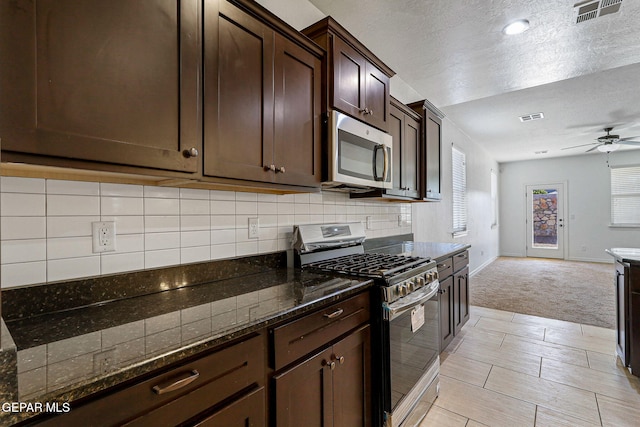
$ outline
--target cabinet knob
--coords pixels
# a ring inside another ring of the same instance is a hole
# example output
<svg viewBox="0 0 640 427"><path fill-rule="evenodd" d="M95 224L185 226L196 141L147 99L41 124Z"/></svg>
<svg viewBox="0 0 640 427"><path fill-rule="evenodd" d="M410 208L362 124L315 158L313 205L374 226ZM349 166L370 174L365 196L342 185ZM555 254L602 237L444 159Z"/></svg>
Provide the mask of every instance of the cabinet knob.
<svg viewBox="0 0 640 427"><path fill-rule="evenodd" d="M282 167L275 168L275 172L278 173L278 172L281 173L285 173L286 171L285 172L285 168L284 166L280 166Z"/></svg>
<svg viewBox="0 0 640 427"><path fill-rule="evenodd" d="M336 365L334 361L328 362L325 360L323 360L322 364L327 367L328 367L332 370L334 370Z"/></svg>
<svg viewBox="0 0 640 427"><path fill-rule="evenodd" d="M270 171L268 170L275 171L276 171L276 169L275 165L271 164L273 165L264 165L264 167L263 167L265 171Z"/></svg>
<svg viewBox="0 0 640 427"><path fill-rule="evenodd" d="M344 356L340 356L338 357L334 355L332 357L332 361L336 361L340 363L341 365L344 364L345 360L345 358Z"/></svg>
<svg viewBox="0 0 640 427"><path fill-rule="evenodd" d="M368 113L369 115L373 115L374 113L374 111L373 110L369 110Z"/></svg>
<svg viewBox="0 0 640 427"><path fill-rule="evenodd" d="M370 110L369 109L365 107L364 109L360 109L359 112L365 115L370 114L371 114Z"/></svg>
<svg viewBox="0 0 640 427"><path fill-rule="evenodd" d="M197 149L194 147L191 148L187 150L186 148L183 152L184 157L188 158L193 157L198 157L199 153Z"/></svg>

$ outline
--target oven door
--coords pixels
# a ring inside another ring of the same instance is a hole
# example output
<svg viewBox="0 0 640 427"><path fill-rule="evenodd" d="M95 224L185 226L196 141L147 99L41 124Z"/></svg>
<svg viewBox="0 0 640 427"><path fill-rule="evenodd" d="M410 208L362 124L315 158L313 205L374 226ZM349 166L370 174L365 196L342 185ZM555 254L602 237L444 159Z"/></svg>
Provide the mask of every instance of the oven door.
<svg viewBox="0 0 640 427"><path fill-rule="evenodd" d="M392 137L388 134L334 110L331 115L330 128L330 147L332 159L329 165L329 181L357 185L366 187L391 188L392 144Z"/></svg>
<svg viewBox="0 0 640 427"><path fill-rule="evenodd" d="M386 426L400 426L408 417L421 419L426 413L437 394L437 378L439 371L439 312L437 291L440 284L436 280L429 285L389 305L383 304L384 325L388 335L389 350L385 363L388 374L384 401ZM420 400L431 390L431 401L426 404ZM419 415L412 412L416 412L423 411Z"/></svg>

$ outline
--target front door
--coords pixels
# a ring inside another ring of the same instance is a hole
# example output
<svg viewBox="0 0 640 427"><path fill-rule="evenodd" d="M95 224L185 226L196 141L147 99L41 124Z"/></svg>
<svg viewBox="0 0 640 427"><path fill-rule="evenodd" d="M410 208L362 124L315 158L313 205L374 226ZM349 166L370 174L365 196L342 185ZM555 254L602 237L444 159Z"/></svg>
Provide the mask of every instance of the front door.
<svg viewBox="0 0 640 427"><path fill-rule="evenodd" d="M556 258L564 259L564 238L566 231L564 220L564 184L554 184L530 185L526 187L527 210L526 221L526 256L531 257Z"/></svg>

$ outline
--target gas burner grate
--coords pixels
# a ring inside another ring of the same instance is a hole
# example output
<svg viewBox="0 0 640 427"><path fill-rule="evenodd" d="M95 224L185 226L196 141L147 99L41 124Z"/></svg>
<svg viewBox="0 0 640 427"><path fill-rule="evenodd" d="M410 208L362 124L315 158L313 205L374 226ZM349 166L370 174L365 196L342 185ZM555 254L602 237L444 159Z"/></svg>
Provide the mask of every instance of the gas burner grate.
<svg viewBox="0 0 640 427"><path fill-rule="evenodd" d="M429 262L429 259L396 255L368 253L362 254L354 254L307 264L306 267L314 268L326 271L333 271L375 278L381 278L389 277L397 273Z"/></svg>

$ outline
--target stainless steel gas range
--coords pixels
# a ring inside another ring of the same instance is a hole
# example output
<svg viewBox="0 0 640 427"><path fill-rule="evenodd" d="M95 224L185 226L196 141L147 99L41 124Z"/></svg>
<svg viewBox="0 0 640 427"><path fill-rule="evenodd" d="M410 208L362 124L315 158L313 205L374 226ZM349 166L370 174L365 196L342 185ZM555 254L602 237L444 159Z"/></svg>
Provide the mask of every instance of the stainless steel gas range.
<svg viewBox="0 0 640 427"><path fill-rule="evenodd" d="M364 249L365 231L362 223L302 225L294 227L295 262L299 267L373 278L379 290L373 293L373 304L380 309L371 311L378 314L372 321L375 339L372 346L374 373L381 372L381 376L373 375L377 378L375 394L380 398L374 405L378 414L377 423L385 427L407 427L417 425L430 408L438 393L439 385L439 338L438 275L435 261L424 258L376 253L366 253Z"/></svg>

